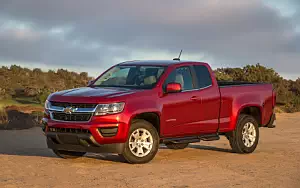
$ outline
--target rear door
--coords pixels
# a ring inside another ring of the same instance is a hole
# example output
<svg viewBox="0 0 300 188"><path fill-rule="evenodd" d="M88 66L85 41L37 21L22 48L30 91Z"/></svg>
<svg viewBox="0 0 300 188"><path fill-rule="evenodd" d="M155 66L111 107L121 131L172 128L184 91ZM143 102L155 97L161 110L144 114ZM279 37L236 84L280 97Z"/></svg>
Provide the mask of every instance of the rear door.
<svg viewBox="0 0 300 188"><path fill-rule="evenodd" d="M201 107L200 105L201 110L201 114L198 115L198 123L199 129L201 133L213 133L217 131L219 125L219 121L220 101L220 94L218 84L213 82L213 80L211 76L212 72L210 72L206 64L201 65L195 64L197 65L193 65L193 72L195 75L196 79L197 99L198 97L201 101Z"/></svg>

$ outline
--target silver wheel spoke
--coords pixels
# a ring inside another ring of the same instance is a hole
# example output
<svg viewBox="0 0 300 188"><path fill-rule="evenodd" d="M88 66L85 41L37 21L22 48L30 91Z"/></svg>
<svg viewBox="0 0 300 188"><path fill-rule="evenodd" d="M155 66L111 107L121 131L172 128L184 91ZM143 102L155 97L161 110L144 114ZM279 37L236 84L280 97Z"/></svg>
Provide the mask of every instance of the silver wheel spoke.
<svg viewBox="0 0 300 188"><path fill-rule="evenodd" d="M249 146L249 140L247 139L245 139L245 144L248 148Z"/></svg>
<svg viewBox="0 0 300 188"><path fill-rule="evenodd" d="M146 134L148 133L144 132L143 133L141 137L144 141L145 140L151 136Z"/></svg>
<svg viewBox="0 0 300 188"><path fill-rule="evenodd" d="M249 139L252 141L250 142L254 142L255 138L255 136L251 135L249 135Z"/></svg>
<svg viewBox="0 0 300 188"><path fill-rule="evenodd" d="M137 131L135 131L132 136L134 137L132 138L138 139L139 135L139 132Z"/></svg>
<svg viewBox="0 0 300 188"><path fill-rule="evenodd" d="M136 143L134 142L129 142L130 146L131 145L130 149L132 150L136 148Z"/></svg>
<svg viewBox="0 0 300 188"><path fill-rule="evenodd" d="M245 146L247 147L251 147L254 143L256 139L256 132L254 124L251 122L249 122L245 124L242 131L242 140Z"/></svg>
<svg viewBox="0 0 300 188"><path fill-rule="evenodd" d="M146 142L144 144L143 142L143 147L147 149L149 149L152 145L152 143Z"/></svg>
<svg viewBox="0 0 300 188"><path fill-rule="evenodd" d="M246 135L246 130L248 130L244 127L242 131L243 136L245 133Z"/></svg>
<svg viewBox="0 0 300 188"><path fill-rule="evenodd" d="M137 147L137 153L139 156L144 154L144 152L142 148L143 147Z"/></svg>

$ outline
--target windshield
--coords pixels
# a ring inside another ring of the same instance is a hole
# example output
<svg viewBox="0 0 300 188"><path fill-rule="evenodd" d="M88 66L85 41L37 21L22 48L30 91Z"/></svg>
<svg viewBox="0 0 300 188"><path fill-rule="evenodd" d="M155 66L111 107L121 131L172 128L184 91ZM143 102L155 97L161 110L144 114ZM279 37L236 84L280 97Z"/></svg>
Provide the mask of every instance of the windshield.
<svg viewBox="0 0 300 188"><path fill-rule="evenodd" d="M130 65L132 66L126 65L120 65L114 67L101 76L96 80L92 86L101 87L124 87L142 89L150 89L154 87L165 70L166 66L154 66L134 65Z"/></svg>

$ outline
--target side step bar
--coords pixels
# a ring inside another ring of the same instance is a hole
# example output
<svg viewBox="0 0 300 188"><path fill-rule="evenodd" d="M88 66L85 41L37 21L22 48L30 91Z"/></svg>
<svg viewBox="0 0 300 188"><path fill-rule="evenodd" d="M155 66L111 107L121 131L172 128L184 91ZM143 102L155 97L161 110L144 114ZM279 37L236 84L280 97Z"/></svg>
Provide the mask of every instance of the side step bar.
<svg viewBox="0 0 300 188"><path fill-rule="evenodd" d="M208 135L192 136L185 137L169 138L163 139L163 143L191 143L200 142L201 140L206 141L210 141L219 140L220 138L218 134L206 134Z"/></svg>

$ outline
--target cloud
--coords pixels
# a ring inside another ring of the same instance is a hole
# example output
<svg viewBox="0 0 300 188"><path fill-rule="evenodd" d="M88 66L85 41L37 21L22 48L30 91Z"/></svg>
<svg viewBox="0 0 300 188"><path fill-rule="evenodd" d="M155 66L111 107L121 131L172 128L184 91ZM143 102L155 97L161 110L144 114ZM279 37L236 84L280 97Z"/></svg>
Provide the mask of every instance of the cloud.
<svg viewBox="0 0 300 188"><path fill-rule="evenodd" d="M92 0L88 1L70 0L54 0L50 1L30 0L25 1L11 0L2 0L0 10L0 18L7 24L11 19L21 23L28 23L27 28L13 27L14 31L0 27L0 59L24 61L44 62L55 65L99 66L108 67L120 60L144 56L144 58L155 59L162 57L170 59L177 55L180 49L184 50L182 57L186 59L191 58L200 58L192 60L209 60L215 66L239 66L250 64L260 63L283 73L293 75L297 74L300 67L298 60L300 56L300 36L296 29L300 4L298 0L290 0L285 4L279 4L256 0L247 1L233 0L224 1L218 0L195 0L183 1L175 0L155 1L139 1L135 0L121 1L112 0L106 1ZM286 16L281 12L283 5L294 7L295 13Z"/></svg>

